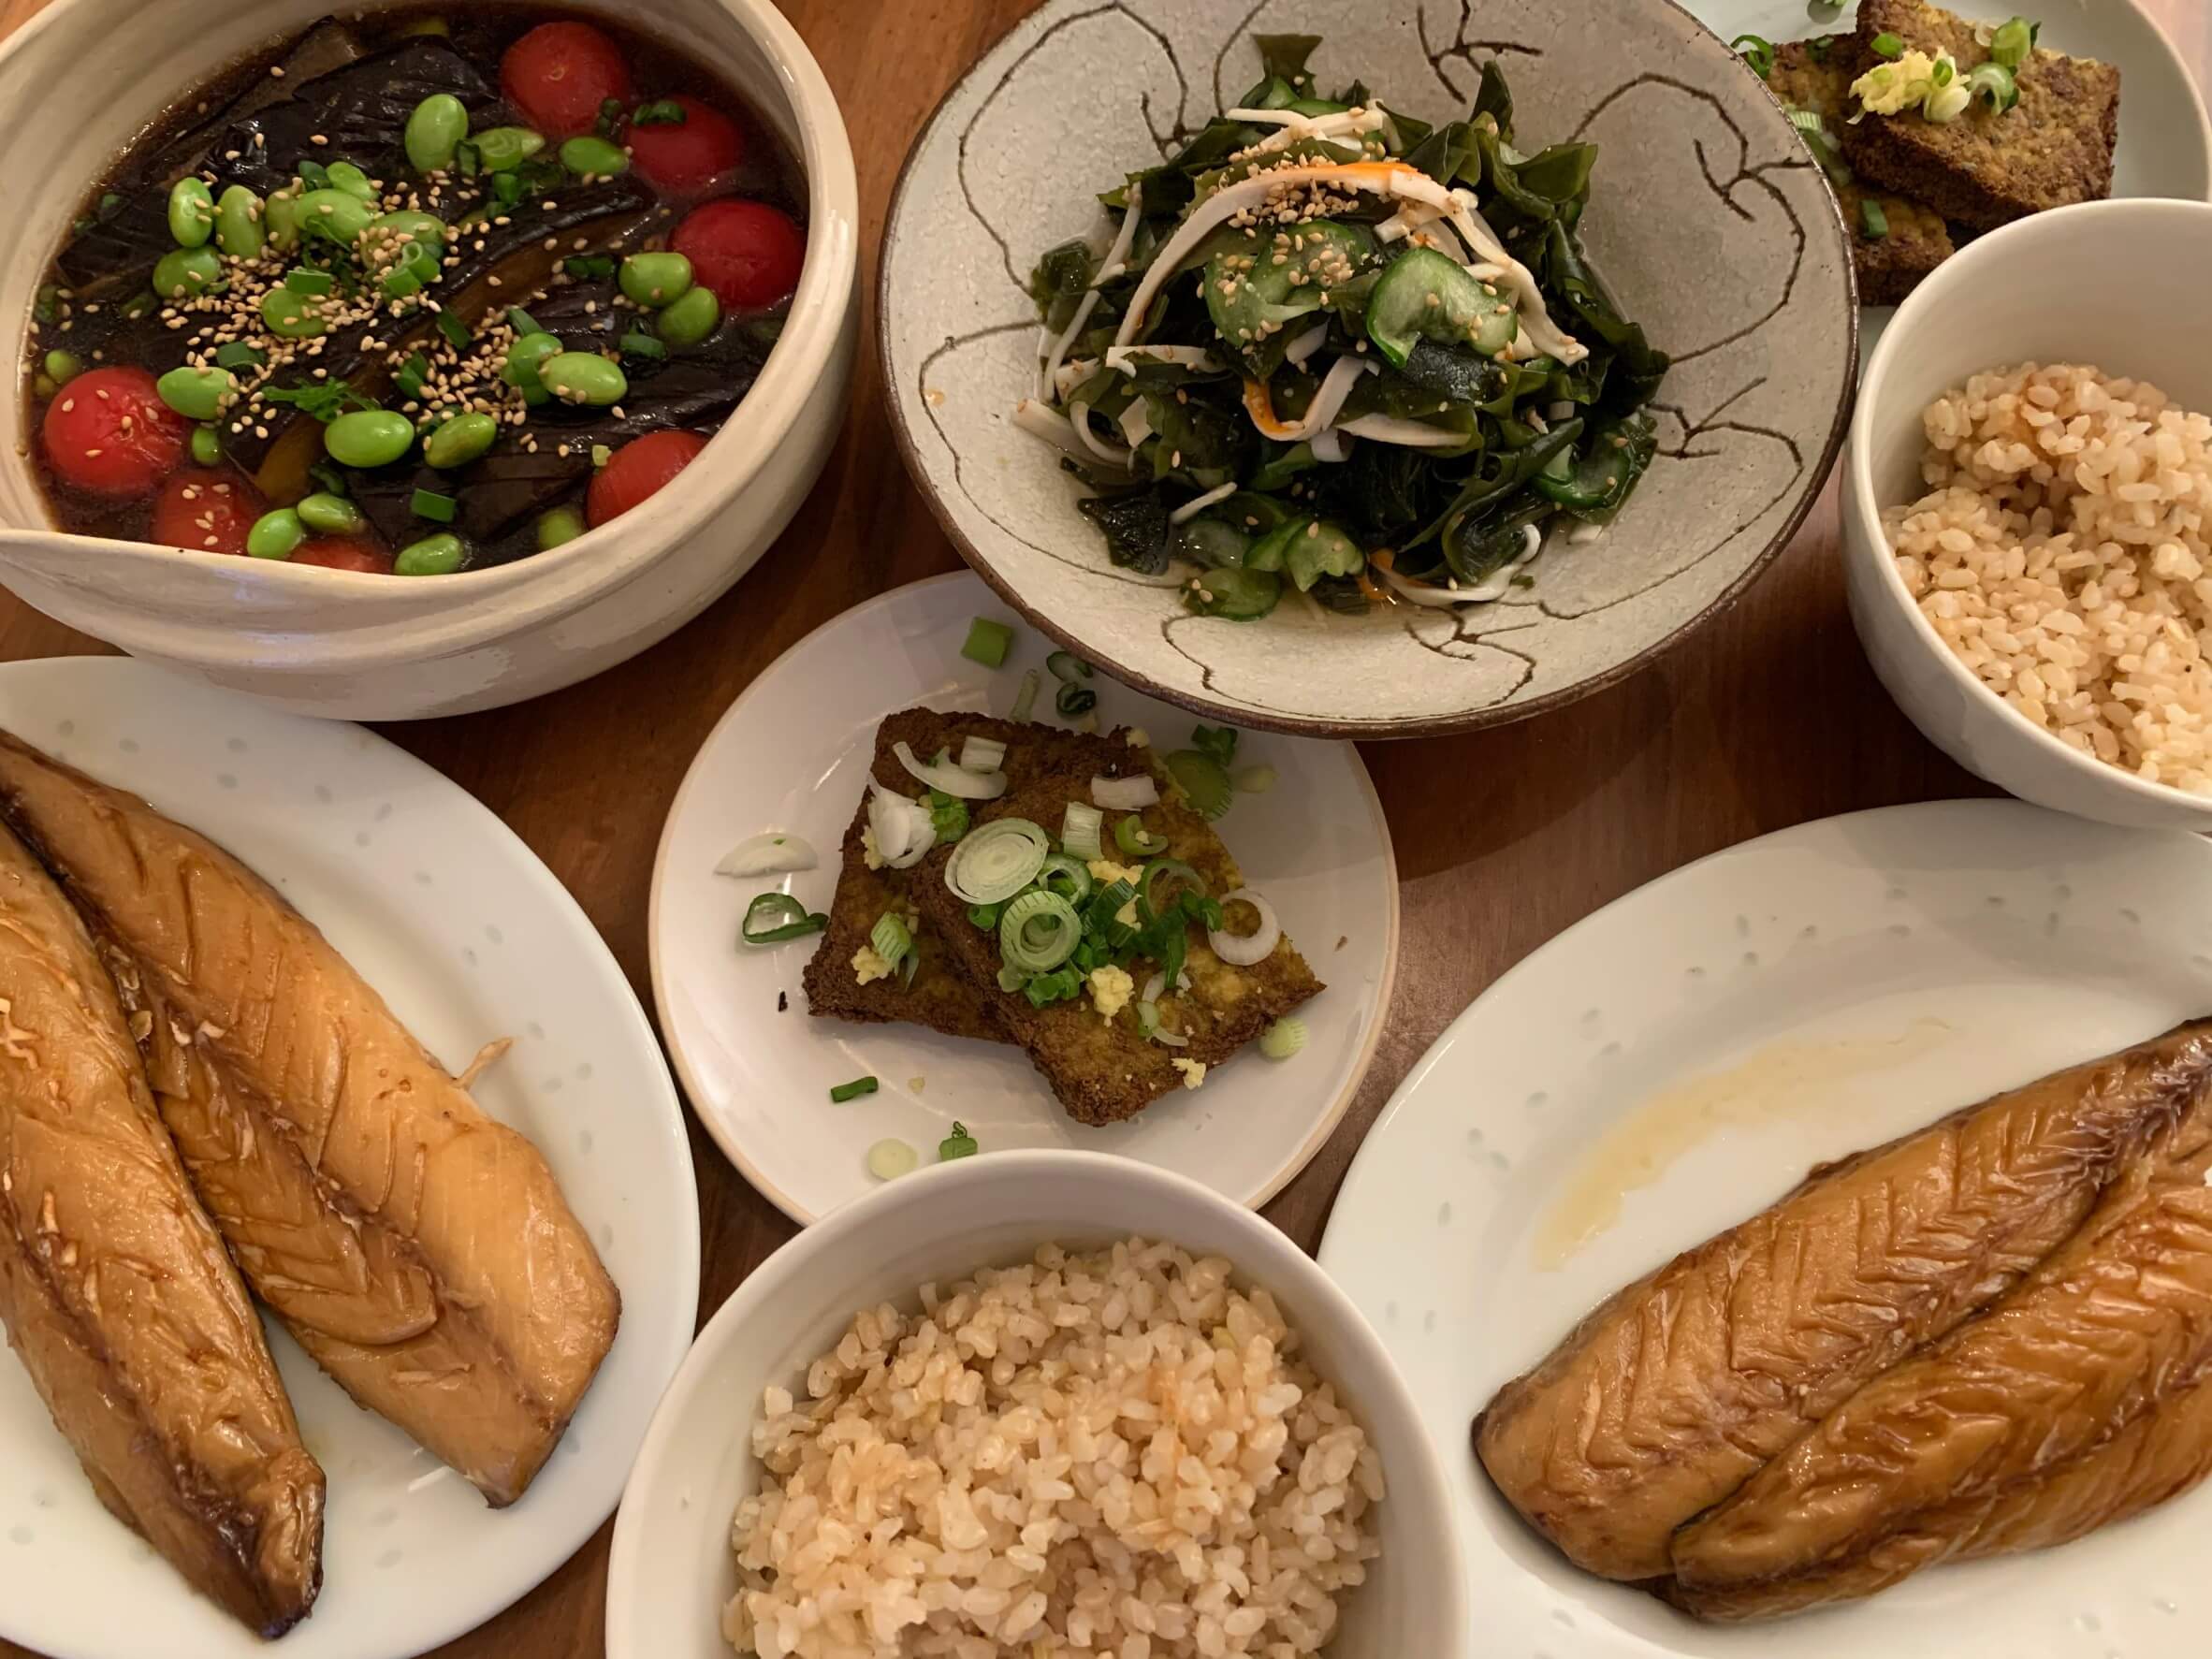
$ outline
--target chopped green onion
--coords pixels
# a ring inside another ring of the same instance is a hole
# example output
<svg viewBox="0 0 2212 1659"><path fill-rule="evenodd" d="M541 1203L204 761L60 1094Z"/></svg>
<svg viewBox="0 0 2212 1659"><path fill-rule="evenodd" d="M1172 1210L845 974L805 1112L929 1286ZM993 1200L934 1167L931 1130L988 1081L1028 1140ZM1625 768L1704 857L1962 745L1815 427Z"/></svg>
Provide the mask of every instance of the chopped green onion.
<svg viewBox="0 0 2212 1659"><path fill-rule="evenodd" d="M592 465L595 471L604 469L612 459L612 450L608 445L602 444L594 444L590 453Z"/></svg>
<svg viewBox="0 0 2212 1659"><path fill-rule="evenodd" d="M986 931L995 930L1004 907L1002 903L972 905L968 911L968 920L980 930Z"/></svg>
<svg viewBox="0 0 2212 1659"><path fill-rule="evenodd" d="M327 295L335 286L334 279L327 271L296 269L287 272L284 280L284 287L294 293L312 296Z"/></svg>
<svg viewBox="0 0 2212 1659"><path fill-rule="evenodd" d="M1031 976L1017 968L1002 965L997 973L997 982L1001 990L1010 994L1024 990Z"/></svg>
<svg viewBox="0 0 2212 1659"><path fill-rule="evenodd" d="M1948 85L1957 73L1955 61L1946 55L1936 59L1930 77L1932 85L1939 89Z"/></svg>
<svg viewBox="0 0 2212 1659"><path fill-rule="evenodd" d="M667 345L653 335L633 329L621 335L618 343L618 348L622 355L657 360L665 358L669 355Z"/></svg>
<svg viewBox="0 0 2212 1659"><path fill-rule="evenodd" d="M124 303L120 313L125 319L137 321L151 313L159 302L156 297L150 291L143 291Z"/></svg>
<svg viewBox="0 0 2212 1659"><path fill-rule="evenodd" d="M1870 44L1870 50L1879 57L1891 62L1901 57L1906 49L1906 44L1901 36L1892 32L1885 32L1876 36Z"/></svg>
<svg viewBox="0 0 2212 1659"><path fill-rule="evenodd" d="M833 1087L830 1091L830 1098L833 1102L843 1103L854 1099L878 1092L879 1079L871 1074Z"/></svg>
<svg viewBox="0 0 2212 1659"><path fill-rule="evenodd" d="M1001 916L997 934L1004 964L1026 973L1042 974L1056 968L1072 955L1084 929L1070 900L1055 892L1040 890L1023 894L1007 906Z"/></svg>
<svg viewBox="0 0 2212 1659"><path fill-rule="evenodd" d="M918 1155L910 1145L895 1138L887 1138L871 1146L866 1156L866 1167L871 1174L883 1181L895 1180L913 1171L919 1162Z"/></svg>
<svg viewBox="0 0 2212 1659"><path fill-rule="evenodd" d="M964 1124L955 1119L949 1136L939 1144L939 1157L940 1163L974 1156L981 1150L979 1143L969 1133Z"/></svg>
<svg viewBox="0 0 2212 1659"><path fill-rule="evenodd" d="M746 944L759 946L781 942L824 930L829 924L826 914L811 913L792 895L771 891L757 895L749 904L741 927L741 937Z"/></svg>
<svg viewBox="0 0 2212 1659"><path fill-rule="evenodd" d="M1067 805L1060 837L1062 845L1069 852L1085 860L1103 857L1101 834L1104 816L1098 808L1086 803L1071 801Z"/></svg>
<svg viewBox="0 0 2212 1659"><path fill-rule="evenodd" d="M870 946L888 966L895 968L913 948L912 937L902 916L887 911L878 919L871 932Z"/></svg>
<svg viewBox="0 0 2212 1659"><path fill-rule="evenodd" d="M502 206L512 206L518 202L523 192L523 182L519 174L511 171L496 174L493 180L493 195Z"/></svg>
<svg viewBox="0 0 2212 1659"><path fill-rule="evenodd" d="M1032 669L1026 672L1009 716L1010 720L1016 724L1029 721L1037 695L1041 684L1041 676L1038 670Z"/></svg>
<svg viewBox="0 0 2212 1659"><path fill-rule="evenodd" d="M266 356L252 343L241 341L232 341L218 346L215 356L216 366L227 369L262 366L266 361Z"/></svg>
<svg viewBox="0 0 2212 1659"><path fill-rule="evenodd" d="M1121 819L1115 828L1115 843L1125 855L1145 857L1164 852L1170 844L1165 837L1148 834L1139 814L1132 813Z"/></svg>
<svg viewBox="0 0 2212 1659"><path fill-rule="evenodd" d="M633 125L680 125L686 122L686 113L682 106L672 99L663 99L642 104L634 112L632 118Z"/></svg>
<svg viewBox="0 0 2212 1659"><path fill-rule="evenodd" d="M329 178L327 170L323 165L312 160L303 160L298 164L296 171L300 182L312 190L329 187Z"/></svg>
<svg viewBox="0 0 2212 1659"><path fill-rule="evenodd" d="M1990 61L2009 69L2016 68L2029 57L2034 47L2040 26L2016 15L1993 33L1989 42Z"/></svg>
<svg viewBox="0 0 2212 1659"><path fill-rule="evenodd" d="M466 349L472 342L472 334L466 323L451 311L442 310L437 313L436 327L446 341L458 349Z"/></svg>
<svg viewBox="0 0 2212 1659"><path fill-rule="evenodd" d="M1294 1015L1286 1015L1270 1025L1259 1039L1259 1049L1266 1057L1278 1061L1288 1059L1302 1050L1307 1041L1308 1032L1304 1021Z"/></svg>
<svg viewBox="0 0 2212 1659"><path fill-rule="evenodd" d="M1202 724L1194 725L1190 746L1202 754L1210 756L1225 768L1234 761L1240 735L1231 727L1213 728Z"/></svg>
<svg viewBox="0 0 2212 1659"><path fill-rule="evenodd" d="M1263 764L1237 770L1231 776L1232 786L1238 793L1264 793L1273 789L1278 779L1278 774L1273 765Z"/></svg>
<svg viewBox="0 0 2212 1659"><path fill-rule="evenodd" d="M1760 36L1748 33L1738 36L1730 42L1731 49L1742 56L1749 66L1763 79L1771 73L1775 61L1775 48L1770 41Z"/></svg>
<svg viewBox="0 0 2212 1659"><path fill-rule="evenodd" d="M966 802L934 788L929 793L929 809L938 842L947 845L956 842L968 833L971 822Z"/></svg>
<svg viewBox="0 0 2212 1659"><path fill-rule="evenodd" d="M1075 905L1082 904L1093 888L1094 882L1086 865L1076 857L1064 852L1050 854L1038 873L1037 884L1047 891L1059 894ZM1055 877L1060 880L1061 885L1055 885Z"/></svg>
<svg viewBox="0 0 2212 1659"><path fill-rule="evenodd" d="M1033 1007L1041 1008L1074 997L1080 994L1084 977L1071 966L1065 966L1051 973L1035 976L1020 988Z"/></svg>
<svg viewBox="0 0 2212 1659"><path fill-rule="evenodd" d="M1055 696L1055 708L1063 717L1073 719L1089 712L1097 706L1098 693L1089 688L1074 682L1064 682L1059 687Z"/></svg>
<svg viewBox="0 0 2212 1659"><path fill-rule="evenodd" d="M582 280L604 279L615 275L617 268L616 261L608 255L579 255L567 258L564 262L564 269L570 276Z"/></svg>
<svg viewBox="0 0 2212 1659"><path fill-rule="evenodd" d="M1068 651L1054 651L1046 659L1046 667L1056 678L1065 683L1090 678L1094 671L1091 665Z"/></svg>
<svg viewBox="0 0 2212 1659"><path fill-rule="evenodd" d="M1982 64L1968 74L1964 85L1969 97L1982 97L1988 103L1993 112L2002 114L2016 106L2019 96L2016 80L2010 69L1992 61Z"/></svg>
<svg viewBox="0 0 2212 1659"><path fill-rule="evenodd" d="M395 384L407 399L418 400L423 396L430 366L426 357L419 351L411 355L395 373Z"/></svg>
<svg viewBox="0 0 2212 1659"><path fill-rule="evenodd" d="M1862 233L1866 240L1878 240L1886 238L1889 228L1885 211L1873 197L1861 197L1859 216Z"/></svg>
<svg viewBox="0 0 2212 1659"><path fill-rule="evenodd" d="M1209 890L1202 877L1188 864L1170 858L1159 858L1145 866L1138 891L1145 907L1156 916L1166 917L1170 905L1159 893L1161 881L1185 883L1201 898L1209 896Z"/></svg>
<svg viewBox="0 0 2212 1659"><path fill-rule="evenodd" d="M410 509L416 517L441 523L452 523L458 515L458 502L455 498L424 488L416 488L413 493Z"/></svg>
<svg viewBox="0 0 2212 1659"><path fill-rule="evenodd" d="M954 850L943 871L947 887L970 905L1004 903L1030 885L1051 851L1049 836L1031 820L1004 817L974 829Z"/></svg>
<svg viewBox="0 0 2212 1659"><path fill-rule="evenodd" d="M1004 665L1014 637L1013 629L1006 623L979 617L973 618L961 652L963 657L994 670Z"/></svg>
<svg viewBox="0 0 2212 1659"><path fill-rule="evenodd" d="M508 307L504 314L517 337L546 332L522 307Z"/></svg>

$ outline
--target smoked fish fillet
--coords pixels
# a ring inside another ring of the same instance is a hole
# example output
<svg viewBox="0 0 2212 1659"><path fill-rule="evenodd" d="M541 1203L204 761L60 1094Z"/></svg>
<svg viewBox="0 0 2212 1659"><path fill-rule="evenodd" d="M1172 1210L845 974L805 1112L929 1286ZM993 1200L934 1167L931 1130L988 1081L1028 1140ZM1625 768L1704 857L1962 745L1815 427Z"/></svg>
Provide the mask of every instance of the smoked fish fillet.
<svg viewBox="0 0 2212 1659"><path fill-rule="evenodd" d="M1523 1516L1583 1569L1626 1581L1671 1576L1675 1529L1727 1497L1864 1386L2003 1295L2076 1231L2112 1184L2195 1103L2212 1080L2212 1022L2196 1022L2127 1052L2045 1077L1889 1143L1821 1169L1765 1212L1678 1258L1600 1305L1535 1370L1503 1387L1475 1422L1476 1449L1492 1481Z"/></svg>
<svg viewBox="0 0 2212 1659"><path fill-rule="evenodd" d="M489 1119L313 926L251 870L204 837L0 732L0 813L36 851L87 919L146 1041L155 1097L197 1189L252 1287L304 1347L357 1403L389 1419L502 1506L521 1496L562 1433L616 1336L619 1297L540 1153L520 1134Z"/></svg>
<svg viewBox="0 0 2212 1659"><path fill-rule="evenodd" d="M325 1475L305 1447L250 1300L215 1229L198 1204L154 1107L123 1008L82 923L17 837L0 827L0 1322L104 1506L144 1536L193 1586L263 1637L280 1636L310 1612L321 1584Z"/></svg>

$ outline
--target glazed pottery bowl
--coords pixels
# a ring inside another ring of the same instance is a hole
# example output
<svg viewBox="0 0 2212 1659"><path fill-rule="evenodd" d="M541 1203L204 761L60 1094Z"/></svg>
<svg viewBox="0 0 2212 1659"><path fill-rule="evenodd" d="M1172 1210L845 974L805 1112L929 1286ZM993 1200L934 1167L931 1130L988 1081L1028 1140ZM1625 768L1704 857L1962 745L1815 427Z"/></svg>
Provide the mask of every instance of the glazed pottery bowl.
<svg viewBox="0 0 2212 1659"><path fill-rule="evenodd" d="M994 48L944 101L913 149L890 215L880 299L880 342L895 424L911 473L968 561L1011 604L1064 646L1150 692L1230 722L1340 737L1407 735L1498 724L1574 701L1648 662L1738 596L1797 529L1841 442L1855 364L1856 312L1847 243L1834 198L1772 97L1724 43L1667 0L1492 0L1475 7L1442 0L1133 0L1128 7L1050 0ZM1190 616L1171 584L1113 567L1054 449L1014 427L1011 411L1035 387L1040 327L1024 284L1039 254L1074 236L1104 240L1096 193L1162 155L1258 79L1257 32L1322 36L1313 65L1323 86L1360 80L1391 107L1431 122L1467 118L1482 64L1495 57L1509 79L1521 148L1582 138L1600 147L1583 235L1593 264L1623 307L1676 362L1656 400L1659 456L1614 525L1594 543L1552 546L1524 572L1533 583L1491 604L1447 611L1382 604L1360 618L1322 614L1291 597L1257 623Z"/></svg>
<svg viewBox="0 0 2212 1659"><path fill-rule="evenodd" d="M2111 374L2147 379L2188 410L2212 410L2212 314L2202 275L2212 267L2212 205L2139 199L2088 204L2034 216L1977 240L1934 272L1903 304L1868 364L1852 430L1842 490L1846 578L1852 615L1870 662L1897 703L1926 736L1969 770L2025 800L2112 824L2212 831L2212 799L2139 778L2074 749L1990 691L1940 637L1906 589L1882 527L1882 511L1922 496L1923 410L1935 397L1979 372L2026 362L2090 364ZM2077 292L2096 297L2090 304L2069 304L2053 298Z"/></svg>
<svg viewBox="0 0 2212 1659"><path fill-rule="evenodd" d="M810 231L806 268L783 334L740 409L677 482L617 521L551 552L489 569L429 579L397 579L69 535L51 529L27 458L33 439L21 398L0 410L0 583L46 614L141 657L300 713L353 719L408 719L502 706L572 684L654 645L728 589L775 540L820 473L839 428L856 333L857 184L837 100L799 37L766 0L665 0L639 21L729 80L792 146L806 174ZM0 315L11 340L27 318L48 258L109 161L171 99L252 49L328 14L316 0L253 0L216 9L186 0L60 0L0 48L0 137L18 177L43 182L19 194L20 217L0 260Z"/></svg>
<svg viewBox="0 0 2212 1659"><path fill-rule="evenodd" d="M737 1502L756 1490L761 1473L749 1441L766 1386L783 1386L804 1401L808 1362L835 1345L858 1310L886 1302L913 1312L919 1287L1029 1259L1041 1244L1094 1245L1139 1235L1229 1260L1239 1287L1265 1288L1302 1338L1302 1354L1360 1420L1381 1460L1388 1494L1375 1512L1382 1553L1346 1599L1330 1659L1468 1659L1474 1652L1453 1516L1439 1455L1422 1430L1407 1390L1373 1329L1309 1257L1263 1219L1190 1179L1105 1154L1043 1149L991 1154L929 1168L843 1205L799 1235L751 1274L708 1323L657 1413L619 1510L609 1569L606 1647L610 1659L728 1659L720 1611L738 1587L730 1527Z"/></svg>

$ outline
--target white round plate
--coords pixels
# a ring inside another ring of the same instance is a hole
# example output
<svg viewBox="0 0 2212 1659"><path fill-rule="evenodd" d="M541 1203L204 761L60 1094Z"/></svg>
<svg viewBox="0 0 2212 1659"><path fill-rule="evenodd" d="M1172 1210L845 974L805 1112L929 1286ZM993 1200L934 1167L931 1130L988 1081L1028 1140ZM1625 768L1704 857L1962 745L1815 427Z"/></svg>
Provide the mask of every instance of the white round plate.
<svg viewBox="0 0 2212 1659"><path fill-rule="evenodd" d="M831 907L843 836L856 809L880 720L910 706L1008 714L1025 670L1041 667L1052 643L1022 626L977 577L963 572L913 584L844 613L792 648L735 703L704 744L678 793L657 855L649 929L654 990L662 1030L691 1104L718 1143L757 1189L803 1224L874 1186L864 1156L876 1141L895 1136L930 1157L955 1119L967 1125L985 1151L1059 1146L1114 1152L1182 1172L1248 1206L1264 1202L1313 1157L1348 1105L1377 1041L1394 969L1399 918L1396 867L1379 800L1353 745L1243 734L1238 764L1273 764L1280 779L1268 794L1241 796L1219 828L1254 888L1265 892L1327 990L1299 1011L1311 1033L1305 1051L1280 1066L1251 1053L1121 1125L1090 1128L1069 1120L1020 1050L897 1025L854 1025L809 1016L799 978L819 939L752 949L738 943L742 916L754 895L779 884L816 911ZM728 879L713 868L738 841L770 829L799 835L820 853L820 868L783 878ZM1186 746L1193 717L1099 676L1100 729L1138 725L1163 749ZM960 656L970 620L982 615L1016 626L1017 646L1003 667L990 671ZM866 1074L881 1080L876 1095L832 1105L830 1087ZM1037 711L1054 724L1050 675Z"/></svg>
<svg viewBox="0 0 2212 1659"><path fill-rule="evenodd" d="M604 942L556 878L490 812L429 768L361 728L288 716L124 659L80 658L0 664L0 726L213 837L266 877L314 922L443 1062L458 1070L488 1040L510 1035L517 1044L473 1091L488 1113L526 1133L546 1156L623 1295L619 1335L560 1446L523 1500L502 1511L385 1420L358 1408L272 1324L269 1337L310 1448L328 1475L324 1587L311 1618L272 1647L202 1599L101 1506L13 1356L0 1361L0 1634L55 1659L378 1659L421 1652L470 1629L521 1597L575 1552L613 1510L655 1405L688 1347L696 1317L699 1249L696 1194L681 1110L642 1010Z"/></svg>
<svg viewBox="0 0 2212 1659"><path fill-rule="evenodd" d="M2112 197L2152 196L2201 200L2212 198L2212 124L2187 65L2152 17L2132 0L2043 0L2029 7L1951 3L1947 8L1969 18L2002 18L2016 10L2040 23L2039 46L2111 64L2122 74ZM1856 2L1833 7L1814 0L1681 0L1685 8L1725 42L1752 33L1777 43L1851 30L1855 17ZM1861 313L1860 360L1871 353L1896 307L1870 306ZM2167 14L2178 17L2202 0L2167 0Z"/></svg>
<svg viewBox="0 0 2212 1659"><path fill-rule="evenodd" d="M1473 1607L1496 1659L1604 1659L1660 1654L1712 1659L2172 1659L2203 1652L2212 1609L2200 1543L2212 1520L2212 1488L2053 1552L1931 1569L1883 1596L1795 1620L1731 1628L1699 1625L1642 1593L1580 1574L1528 1529L1479 1473L1469 1444L1470 1419L1499 1385L1541 1359L1579 1318L1619 1287L1773 1201L1816 1163L1885 1140L1991 1093L2138 1041L2212 1010L2212 845L2183 832L2117 831L2008 801L1899 807L1803 825L1709 858L1644 887L1562 934L1504 977L1458 1019L1405 1081L1365 1143L1339 1196L1319 1259L1383 1333L1455 1474ZM1583 1197L1595 1171L1634 1168L1637 1147L1657 1153L1650 1169Z"/></svg>

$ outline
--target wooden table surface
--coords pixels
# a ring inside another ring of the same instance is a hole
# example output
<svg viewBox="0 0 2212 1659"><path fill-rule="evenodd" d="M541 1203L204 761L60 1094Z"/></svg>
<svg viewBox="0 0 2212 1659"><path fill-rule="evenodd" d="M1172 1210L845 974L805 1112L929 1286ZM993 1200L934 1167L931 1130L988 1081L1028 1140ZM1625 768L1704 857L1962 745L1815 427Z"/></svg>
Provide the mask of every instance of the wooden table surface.
<svg viewBox="0 0 2212 1659"><path fill-rule="evenodd" d="M1450 1021L1506 968L1587 913L1678 866L1756 836L1848 809L1991 792L1928 746L1892 706L1863 659L1844 607L1833 484L1795 542L1736 607L1641 675L1559 713L1473 736L1361 746L1392 827L1405 901L1395 999L1367 1082L1333 1138L1265 1214L1310 1251L1361 1138L1401 1080ZM778 0L819 59L846 112L860 173L865 340L844 437L815 493L777 548L721 602L659 648L582 686L513 709L386 729L386 735L474 793L520 835L583 904L648 1007L647 895L661 821L695 750L723 709L781 652L815 627L874 594L960 565L902 468L889 429L873 346L874 253L898 166L921 122L964 68L1031 7L1031 0ZM594 1659L601 1654L608 1525L532 1595L441 1653L448 1659ZM701 1319L796 1230L738 1176L693 1123L704 1241ZM108 651L0 593L0 660ZM2212 6L2205 0L2144 0L2203 80L2212 78ZM34 15L47 0L0 0L0 36ZM0 1659L36 1659L2 1640Z"/></svg>

